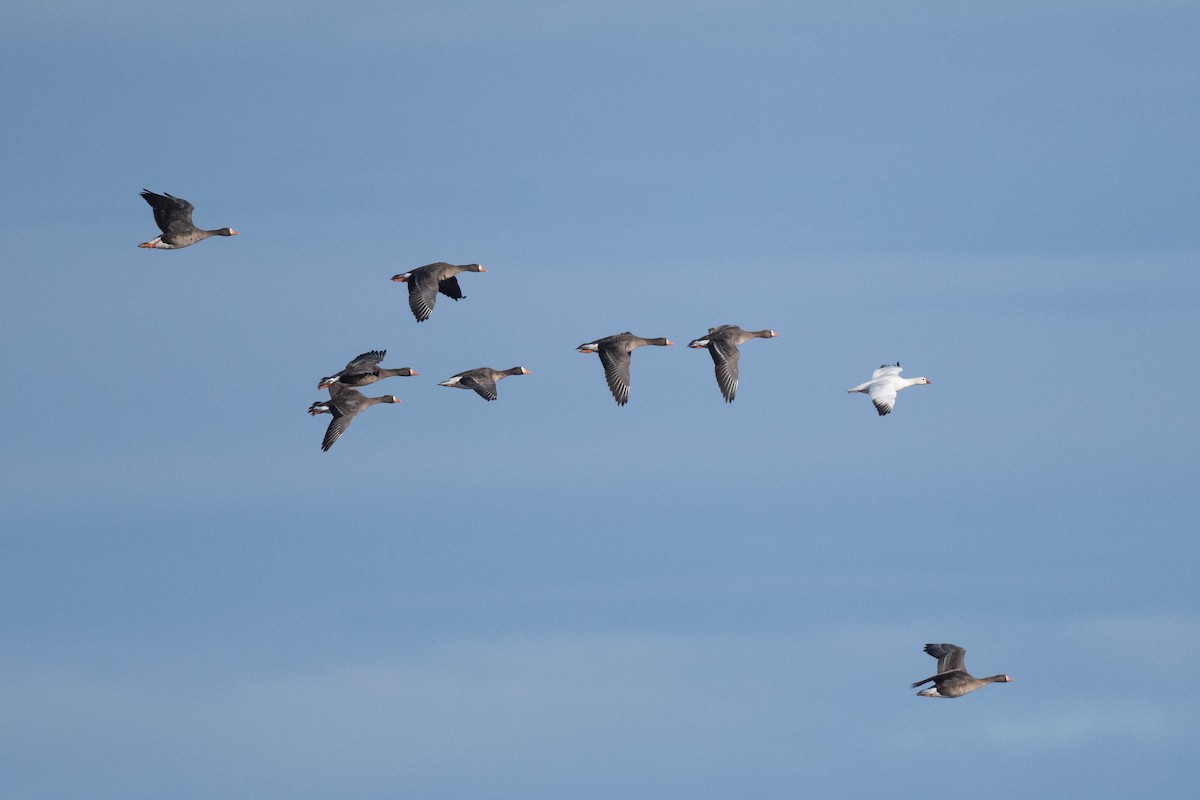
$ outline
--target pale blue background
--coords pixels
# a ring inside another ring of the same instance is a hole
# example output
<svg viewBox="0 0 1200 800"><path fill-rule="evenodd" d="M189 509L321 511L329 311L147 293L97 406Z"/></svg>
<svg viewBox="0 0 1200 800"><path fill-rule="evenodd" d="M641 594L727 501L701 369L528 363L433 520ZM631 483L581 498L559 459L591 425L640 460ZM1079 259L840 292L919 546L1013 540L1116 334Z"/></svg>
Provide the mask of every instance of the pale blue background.
<svg viewBox="0 0 1200 800"><path fill-rule="evenodd" d="M6 798L713 798L1194 797L1200 776L1197 412L1200 5L1194 2L745 2L101 3L16 1L0 11L0 250L5 276L0 312L7 421L0 439L5 527L0 578L0 795ZM404 399L365 413L327 455L318 449L328 419L306 416L318 378L372 347L423 374L370 387ZM916 698L908 684L933 672L925 641L961 643L975 674L1010 673L1017 680L948 704ZM191 199L199 225L242 232L174 253L135 248L156 233L142 187ZM488 266L418 326L391 274L441 259ZM726 321L783 334L744 345L739 399L722 404L707 355L681 345ZM575 344L627 329L679 343L635 352L630 405L613 405L596 358L573 353ZM892 360L934 384L905 391L887 419L845 390ZM481 364L533 370L502 383L496 404L435 382Z"/></svg>

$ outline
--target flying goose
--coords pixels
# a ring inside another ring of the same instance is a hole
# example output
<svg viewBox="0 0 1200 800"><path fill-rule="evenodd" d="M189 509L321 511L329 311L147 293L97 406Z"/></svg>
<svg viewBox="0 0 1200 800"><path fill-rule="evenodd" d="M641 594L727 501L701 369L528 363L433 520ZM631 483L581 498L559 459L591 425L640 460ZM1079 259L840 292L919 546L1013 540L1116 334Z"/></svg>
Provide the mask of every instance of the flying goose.
<svg viewBox="0 0 1200 800"><path fill-rule="evenodd" d="M582 353L598 353L604 367L606 379L611 392L618 405L623 407L628 401L630 374L630 357L632 350L645 345L672 346L672 342L665 338L645 339L628 331L579 345L577 350Z"/></svg>
<svg viewBox="0 0 1200 800"><path fill-rule="evenodd" d="M518 366L502 371L496 370L486 367L477 368L459 373L445 381L439 383L440 386L473 390L487 401L497 400L496 382L508 376L515 375L530 375L530 371L523 367Z"/></svg>
<svg viewBox="0 0 1200 800"><path fill-rule="evenodd" d="M421 323L430 317L439 292L457 301L466 297L461 292L456 276L461 272L487 272L480 264L453 265L445 262L436 262L393 276L391 280L397 282L406 282L408 286L410 307L417 321Z"/></svg>
<svg viewBox="0 0 1200 800"><path fill-rule="evenodd" d="M198 229L192 222L192 214L194 207L190 202L167 194L157 194L144 189L140 194L152 208L155 221L162 232L160 236L138 245L139 248L176 249L186 247L211 236L236 236L237 232L227 227L213 230Z"/></svg>
<svg viewBox="0 0 1200 800"><path fill-rule="evenodd" d="M850 393L861 393L868 394L880 416L884 416L892 411L899 390L915 385L932 384L927 378L922 377L903 379L899 377L902 370L898 361L894 365L881 365L873 374L871 380L846 390Z"/></svg>
<svg viewBox="0 0 1200 800"><path fill-rule="evenodd" d="M386 357L386 350L377 350L361 354L349 362L344 369L333 375L321 379L318 385L319 390L335 384L352 387L368 385L384 378L398 376L415 376L419 373L411 368L381 368L377 365Z"/></svg>
<svg viewBox="0 0 1200 800"><path fill-rule="evenodd" d="M325 434L322 444L322 451L327 451L342 434L356 415L365 409L380 403L400 403L399 399L394 396L367 397L354 389L334 384L330 388L330 399L326 401L318 401L311 404L308 412L314 416L324 413L331 413L333 417Z"/></svg>
<svg viewBox="0 0 1200 800"><path fill-rule="evenodd" d="M978 689L989 683L1012 682L1013 678L1007 675L1001 674L981 679L971 676L966 670L964 662L965 649L949 643L927 643L923 649L927 654L938 659L937 673L931 677L912 683L912 689L932 681L933 686L917 693L921 697L955 698L962 696Z"/></svg>
<svg viewBox="0 0 1200 800"><path fill-rule="evenodd" d="M714 362L716 378L719 388L727 403L732 403L736 395L739 377L739 345L753 338L773 338L779 336L774 330L746 331L735 325L723 325L708 329L708 334L689 343L688 347L698 349L707 348Z"/></svg>

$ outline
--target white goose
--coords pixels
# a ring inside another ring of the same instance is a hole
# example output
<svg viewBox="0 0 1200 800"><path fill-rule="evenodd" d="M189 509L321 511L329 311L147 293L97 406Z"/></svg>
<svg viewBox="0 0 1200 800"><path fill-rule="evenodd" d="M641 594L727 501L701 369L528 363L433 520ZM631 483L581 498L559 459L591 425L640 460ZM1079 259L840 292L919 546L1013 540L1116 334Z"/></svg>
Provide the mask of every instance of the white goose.
<svg viewBox="0 0 1200 800"><path fill-rule="evenodd" d="M898 391L910 386L932 383L927 378L921 377L906 379L900 377L901 369L899 362L894 365L883 365L874 372L871 380L846 390L850 393L861 393L868 394L880 416L890 413L893 409Z"/></svg>

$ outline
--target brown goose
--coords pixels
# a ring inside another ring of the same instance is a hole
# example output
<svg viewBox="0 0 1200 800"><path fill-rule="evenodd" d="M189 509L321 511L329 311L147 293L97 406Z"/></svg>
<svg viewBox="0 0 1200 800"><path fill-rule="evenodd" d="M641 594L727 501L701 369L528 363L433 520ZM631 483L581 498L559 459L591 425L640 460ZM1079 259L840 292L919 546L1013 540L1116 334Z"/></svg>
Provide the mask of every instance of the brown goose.
<svg viewBox="0 0 1200 800"><path fill-rule="evenodd" d="M477 368L459 373L445 381L439 383L440 386L473 390L487 401L497 400L496 382L508 376L515 375L530 375L530 371L521 366L517 366L504 371L500 371L485 367Z"/></svg>
<svg viewBox="0 0 1200 800"><path fill-rule="evenodd" d="M965 656L965 649L949 643L927 643L923 649L927 654L938 659L937 674L912 684L912 689L932 681L934 686L917 693L921 697L956 698L974 691L989 683L1012 682L1011 676L1000 674L985 678L975 678L966 671L964 660Z"/></svg>
<svg viewBox="0 0 1200 800"><path fill-rule="evenodd" d="M138 245L141 248L168 249L177 249L188 246L211 236L236 236L237 232L227 227L213 230L198 229L192 222L192 214L194 207L190 202L167 194L160 195L144 189L140 194L152 208L155 221L162 232L160 236Z"/></svg>
<svg viewBox="0 0 1200 800"><path fill-rule="evenodd" d="M645 339L628 331L579 345L577 349L582 353L598 353L604 367L606 379L611 392L618 405L623 407L628 401L630 374L630 359L632 350L645 345L672 346L672 342L665 338Z"/></svg>
<svg viewBox="0 0 1200 800"><path fill-rule="evenodd" d="M417 321L422 322L430 317L439 292L457 301L466 297L461 292L456 275L462 272L487 272L480 264L453 265L445 262L435 262L392 277L394 282L408 282L409 305Z"/></svg>
<svg viewBox="0 0 1200 800"><path fill-rule="evenodd" d="M342 434L356 415L365 409L379 403L400 403L399 399L394 396L368 397L354 389L334 384L330 389L330 399L326 401L318 401L311 404L308 412L314 416L324 413L331 413L333 417L324 436L321 449L326 452Z"/></svg>
<svg viewBox="0 0 1200 800"><path fill-rule="evenodd" d="M337 384L343 386L365 386L387 377L404 376L415 376L419 373L411 368L381 368L377 365L386 357L386 350L377 350L361 354L347 364L346 368L331 376L322 378L318 385L319 390Z"/></svg>
<svg viewBox="0 0 1200 800"><path fill-rule="evenodd" d="M737 346L753 338L773 338L779 336L774 330L746 331L735 325L722 325L708 330L708 334L689 343L689 347L698 349L707 348L714 362L716 378L719 388L727 403L732 403L736 395L738 383L740 353Z"/></svg>

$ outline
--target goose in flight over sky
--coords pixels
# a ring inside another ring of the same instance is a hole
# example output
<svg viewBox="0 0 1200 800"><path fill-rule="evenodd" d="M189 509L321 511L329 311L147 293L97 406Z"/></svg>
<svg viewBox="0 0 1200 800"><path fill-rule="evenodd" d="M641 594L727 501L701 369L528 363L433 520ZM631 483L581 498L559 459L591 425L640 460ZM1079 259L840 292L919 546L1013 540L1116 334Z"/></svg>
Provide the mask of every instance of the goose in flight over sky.
<svg viewBox="0 0 1200 800"><path fill-rule="evenodd" d="M698 349L707 348L714 362L717 384L727 403L732 403L736 395L739 377L739 345L753 338L773 338L780 335L773 330L747 331L735 325L723 325L708 329L708 335L697 338L689 343L688 347Z"/></svg>
<svg viewBox="0 0 1200 800"><path fill-rule="evenodd" d="M892 411L899 390L915 385L932 384L926 377L903 379L899 377L902 370L898 361L895 365L883 365L873 372L872 379L846 391L850 393L861 393L868 394L880 416L884 416Z"/></svg>
<svg viewBox="0 0 1200 800"><path fill-rule="evenodd" d="M1008 675L1000 674L981 679L971 676L966 670L964 661L965 649L949 643L927 643L924 648L925 653L938 659L937 673L931 677L912 683L912 689L931 682L934 686L917 693L921 697L956 698L974 691L989 683L1012 682L1012 678Z"/></svg>
<svg viewBox="0 0 1200 800"><path fill-rule="evenodd" d="M582 353L598 353L604 367L607 383L614 398L619 406L625 405L628 401L630 378L630 358L632 350L645 345L672 346L672 342L665 338L645 339L628 331L579 345L577 350Z"/></svg>
<svg viewBox="0 0 1200 800"><path fill-rule="evenodd" d="M323 440L321 449L326 452L342 434L356 415L367 408L380 403L400 403L399 399L394 396L367 397L353 388L344 387L334 383L330 388L330 399L326 401L318 401L311 404L308 412L314 416L324 413L329 413L333 415Z"/></svg>
<svg viewBox="0 0 1200 800"><path fill-rule="evenodd" d="M462 272L487 272L480 264L453 265L445 262L436 262L393 276L391 281L408 283L410 309L419 323L428 319L432 313L439 292L457 301L466 297L462 293L456 276Z"/></svg>
<svg viewBox="0 0 1200 800"><path fill-rule="evenodd" d="M482 367L462 372L438 384L446 387L468 389L473 390L487 401L497 400L496 382L508 376L515 375L530 375L530 371L523 367L518 366L503 371Z"/></svg>
<svg viewBox="0 0 1200 800"><path fill-rule="evenodd" d="M321 379L317 388L326 388L335 384L352 387L368 385L384 378L396 376L415 376L419 373L411 368L382 368L378 366L386 355L386 350L377 350L361 354L347 364L344 369L333 375Z"/></svg>
<svg viewBox="0 0 1200 800"><path fill-rule="evenodd" d="M211 236L236 236L237 232L227 227L213 230L198 229L192 222L192 214L194 207L190 202L167 194L157 194L144 189L140 194L152 208L155 221L162 233L153 239L138 245L140 248L175 249L186 247Z"/></svg>

